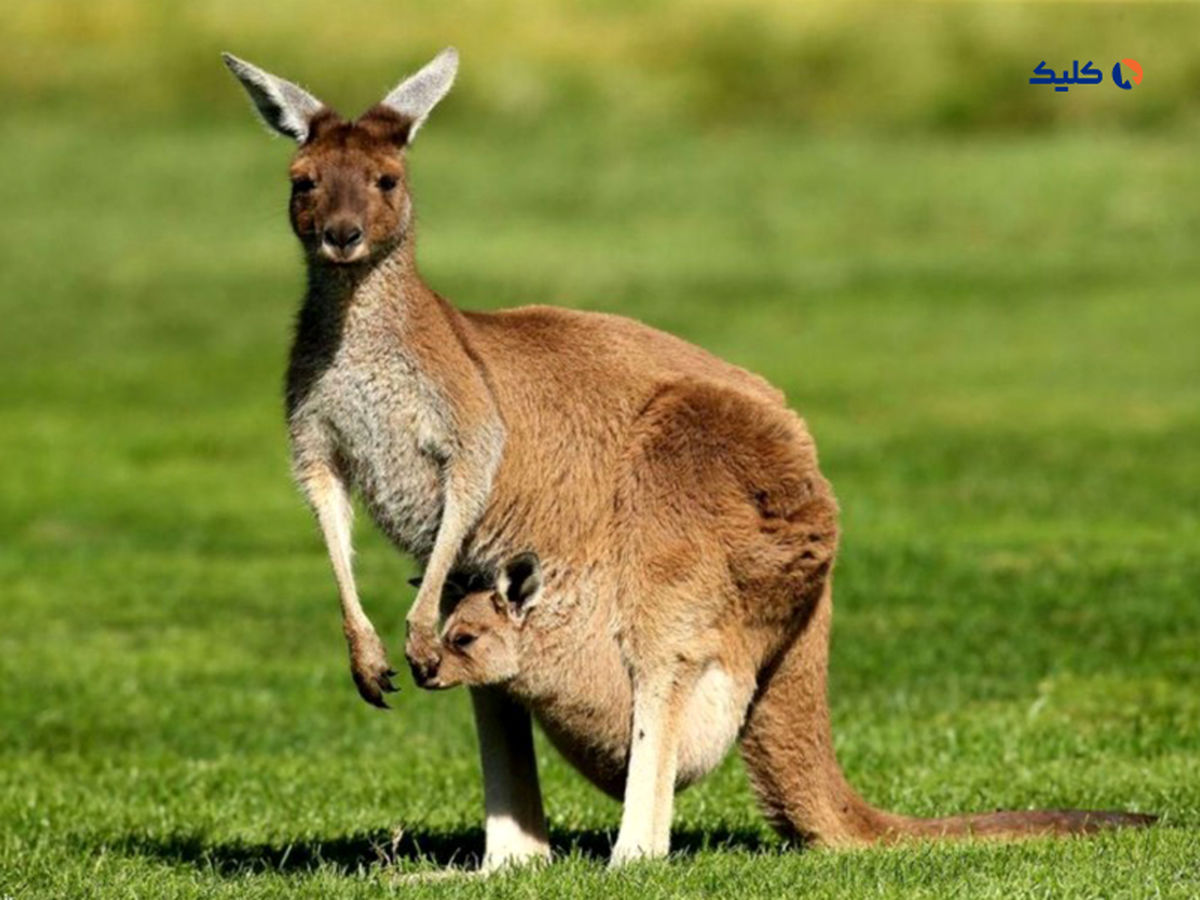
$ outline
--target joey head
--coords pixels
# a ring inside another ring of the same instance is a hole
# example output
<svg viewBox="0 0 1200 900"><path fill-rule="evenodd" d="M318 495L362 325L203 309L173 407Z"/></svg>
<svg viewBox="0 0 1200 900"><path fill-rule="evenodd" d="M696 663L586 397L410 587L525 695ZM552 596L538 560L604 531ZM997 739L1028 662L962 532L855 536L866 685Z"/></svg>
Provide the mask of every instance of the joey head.
<svg viewBox="0 0 1200 900"><path fill-rule="evenodd" d="M428 689L444 689L462 685L477 686L506 684L520 673L520 633L530 609L536 604L541 585L540 562L534 553L523 553L504 563L494 585L465 594L454 607L442 629L440 662L434 670L413 673L420 685Z"/></svg>

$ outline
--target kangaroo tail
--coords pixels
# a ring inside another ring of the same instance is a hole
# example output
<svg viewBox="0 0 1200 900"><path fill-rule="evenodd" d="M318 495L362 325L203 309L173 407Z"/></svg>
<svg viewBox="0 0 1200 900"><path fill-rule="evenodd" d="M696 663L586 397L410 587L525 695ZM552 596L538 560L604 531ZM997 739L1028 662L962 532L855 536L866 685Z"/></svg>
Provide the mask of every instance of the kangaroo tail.
<svg viewBox="0 0 1200 900"><path fill-rule="evenodd" d="M881 834L881 839L921 836L938 838L969 837L1008 839L1033 836L1070 835L1092 834L1105 829L1123 827L1146 827L1158 821L1155 815L1107 811L1071 810L1035 810L1031 811L1003 811L958 815L943 818L917 819L902 817L896 832Z"/></svg>
<svg viewBox="0 0 1200 900"><path fill-rule="evenodd" d="M1073 810L1003 811L927 819L912 818L876 809L862 799L844 779L834 752L826 686L831 597L828 583L813 613L793 641L763 675L742 736L741 751L765 817L785 837L803 842L845 847L917 837L936 838L971 837L1006 839L1047 835L1083 835L1114 827L1150 826L1158 817L1133 813Z"/></svg>

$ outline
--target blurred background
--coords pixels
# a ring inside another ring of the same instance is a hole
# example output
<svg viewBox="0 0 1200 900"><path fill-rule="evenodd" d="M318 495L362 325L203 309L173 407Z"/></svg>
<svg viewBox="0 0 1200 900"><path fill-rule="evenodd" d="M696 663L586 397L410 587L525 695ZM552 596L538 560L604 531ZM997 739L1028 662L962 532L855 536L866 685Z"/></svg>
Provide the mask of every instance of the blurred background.
<svg viewBox="0 0 1200 900"><path fill-rule="evenodd" d="M946 876L1001 886L1046 870L1102 893L1124 877L1178 879L1200 824L1200 333L1199 260L1200 8L1191 4L804 4L774 0L291 3L7 0L0 32L0 584L0 885L68 895L94 884L160 890L347 890L347 875L376 878L377 848L403 824L399 864L421 867L420 849L478 848L481 798L465 694L421 695L408 679L389 716L361 704L348 677L333 585L315 528L289 481L281 377L304 274L285 214L288 142L268 137L217 54L226 49L296 82L353 116L448 43L461 49L460 79L411 150L421 269L434 288L468 309L544 302L633 315L771 378L808 420L845 511L832 687L840 754L853 780L873 800L914 813L1003 806L1103 806L1159 810L1177 830L1070 851L995 849ZM543 746L542 767L556 839L587 874L620 815ZM681 830L748 849L770 846L736 760L679 801ZM366 606L400 663L410 568L360 519L360 580ZM1062 93L1027 83L1040 60L1057 70L1093 59L1105 80ZM1111 67L1136 58L1146 77L1129 92L1113 86ZM906 883L903 856L867 875L870 885ZM839 865L813 856L775 856L771 867Z"/></svg>
<svg viewBox="0 0 1200 900"><path fill-rule="evenodd" d="M47 113L93 109L111 122L181 120L209 125L234 121L226 84L212 76L212 53L231 48L259 57L321 92L323 98L357 108L394 84L397 68L410 67L452 40L465 59L453 106L441 110L443 129L485 116L528 125L566 117L713 130L770 125L813 133L864 129L873 133L1035 131L1075 126L1136 130L1195 122L1200 101L1200 62L1179 37L1200 21L1200 14L1188 4L1030 3L996 4L807 4L775 0L661 0L643 4L617 0L435 3L355 2L333 6L311 1L252 4L222 0L186 4L115 0L85 3L14 0L5 16L11 50L0 65L7 106ZM1136 96L1107 88L1058 98L1052 91L1020 90L1042 58L1055 68L1077 57L1093 59L1106 75L1115 59L1138 58L1153 74Z"/></svg>

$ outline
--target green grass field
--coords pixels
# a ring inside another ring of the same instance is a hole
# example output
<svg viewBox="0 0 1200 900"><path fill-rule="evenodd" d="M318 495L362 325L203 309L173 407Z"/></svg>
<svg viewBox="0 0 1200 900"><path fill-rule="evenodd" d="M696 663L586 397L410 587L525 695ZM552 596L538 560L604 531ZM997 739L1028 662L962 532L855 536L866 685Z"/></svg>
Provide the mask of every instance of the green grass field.
<svg viewBox="0 0 1200 900"><path fill-rule="evenodd" d="M506 134L500 121L438 125L436 114L412 153L423 268L432 285L467 308L546 302L626 313L672 331L772 378L809 421L845 511L838 579L831 689L840 757L853 782L877 804L915 814L1009 807L1079 806L1160 812L1160 827L1088 840L918 846L847 853L785 849L760 821L737 757L678 801L673 859L610 875L603 868L620 813L541 743L543 783L558 859L549 870L414 885L400 877L460 863L481 852L482 797L466 693L419 693L407 678L390 714L363 705L349 680L334 591L317 532L289 481L280 394L282 369L303 273L284 215L286 148L249 121L78 128L65 117L9 117L0 126L5 216L0 217L0 581L0 897L121 896L741 896L1195 896L1200 893L1200 176L1194 133L1050 133L1039 136L824 136L758 128L633 130L563 120ZM410 568L361 519L358 534L362 595L399 661Z"/></svg>

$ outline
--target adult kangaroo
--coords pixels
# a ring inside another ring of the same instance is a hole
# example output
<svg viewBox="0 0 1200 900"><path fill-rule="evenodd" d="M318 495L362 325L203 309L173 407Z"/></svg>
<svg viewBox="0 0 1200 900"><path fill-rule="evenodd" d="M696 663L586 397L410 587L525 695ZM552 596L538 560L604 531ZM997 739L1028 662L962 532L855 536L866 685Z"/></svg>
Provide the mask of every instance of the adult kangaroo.
<svg viewBox="0 0 1200 900"><path fill-rule="evenodd" d="M346 120L301 88L230 55L224 57L269 126L300 144L291 163L290 221L307 257L308 282L288 369L286 399L295 474L320 523L338 586L354 681L364 699L382 707L395 672L357 596L351 562L351 490L357 488L380 530L424 565L424 580L408 617L407 657L419 681L435 676L440 660L440 606L451 571L492 572L519 551L537 550L541 601L528 617L544 634L576 634L585 621L598 642L615 642L632 698L623 808L613 862L667 853L682 717L698 687L731 708L752 780L768 817L784 834L836 846L914 834L1082 832L1102 823L1131 824L1143 819L1117 814L1000 812L925 822L875 810L849 788L834 757L826 692L832 570L837 543L837 508L805 426L768 383L681 340L625 318L537 306L487 314L458 311L427 286L418 274L405 151L456 75L457 54L448 48L356 120ZM528 712L497 689L472 689L485 784L487 868L549 854Z"/></svg>

